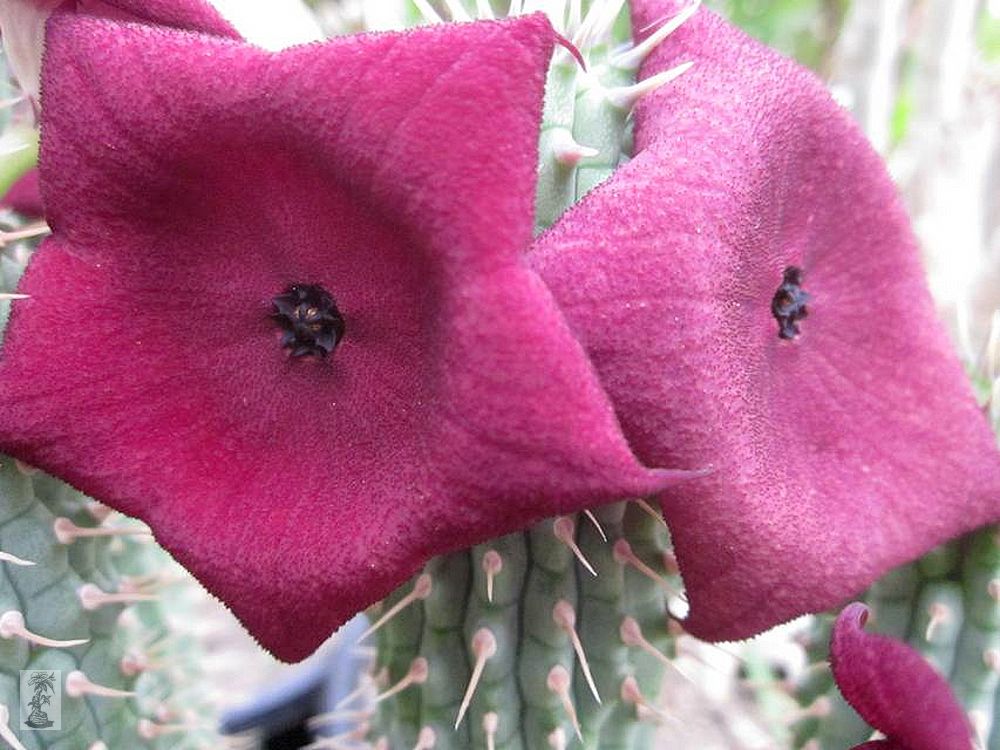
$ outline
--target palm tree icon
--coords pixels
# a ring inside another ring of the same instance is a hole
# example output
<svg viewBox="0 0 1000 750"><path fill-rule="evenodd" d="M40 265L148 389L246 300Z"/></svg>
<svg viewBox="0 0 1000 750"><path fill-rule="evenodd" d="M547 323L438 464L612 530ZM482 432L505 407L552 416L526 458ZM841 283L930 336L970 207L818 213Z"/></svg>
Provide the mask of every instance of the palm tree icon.
<svg viewBox="0 0 1000 750"><path fill-rule="evenodd" d="M26 726L37 729L52 727L53 722L42 708L52 702L49 693L55 693L55 673L36 672L28 679L28 684L33 690L32 698L27 703L33 709L25 721Z"/></svg>

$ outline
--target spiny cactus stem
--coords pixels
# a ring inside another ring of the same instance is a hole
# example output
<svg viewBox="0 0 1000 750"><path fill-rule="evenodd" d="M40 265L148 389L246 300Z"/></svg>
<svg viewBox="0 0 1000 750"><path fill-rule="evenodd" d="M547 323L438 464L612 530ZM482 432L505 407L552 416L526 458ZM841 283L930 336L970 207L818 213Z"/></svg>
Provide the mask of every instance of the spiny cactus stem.
<svg viewBox="0 0 1000 750"><path fill-rule="evenodd" d="M10 610L0 616L0 637L7 640L17 637L36 645L54 648L69 648L87 643L89 639L82 639L60 640L48 638L32 632L27 629L23 614L15 610Z"/></svg>
<svg viewBox="0 0 1000 750"><path fill-rule="evenodd" d="M359 643L375 633L404 609L417 601L425 599L430 595L433 585L431 576L425 573L418 577L411 592L402 598L387 611L370 627L358 639Z"/></svg>
<svg viewBox="0 0 1000 750"><path fill-rule="evenodd" d="M0 704L0 737L14 750L26 750L12 731L9 726L10 714L8 707L4 704Z"/></svg>
<svg viewBox="0 0 1000 750"><path fill-rule="evenodd" d="M84 610L92 611L108 605L127 604L142 602L157 601L161 598L155 594L123 592L105 592L94 584L88 583L79 588L78 595Z"/></svg>
<svg viewBox="0 0 1000 750"><path fill-rule="evenodd" d="M486 576L487 598L489 603L493 604L494 584L495 577L503 570L503 559L499 552L494 549L489 549L484 554L482 560L482 565L483 571Z"/></svg>
<svg viewBox="0 0 1000 750"><path fill-rule="evenodd" d="M137 695L134 691L121 690L97 684L91 681L83 671L75 670L67 675L65 682L66 693L71 697L77 698L87 695L92 695L106 697L128 698Z"/></svg>
<svg viewBox="0 0 1000 750"><path fill-rule="evenodd" d="M643 719L640 709L653 716L663 719L669 718L665 713L647 700L643 694L636 679L630 675L623 679L620 690L620 698L626 704L635 705L637 718Z"/></svg>
<svg viewBox="0 0 1000 750"><path fill-rule="evenodd" d="M603 542L607 543L609 540L607 535L602 525L592 510L586 509L584 514L595 528Z"/></svg>
<svg viewBox="0 0 1000 750"><path fill-rule="evenodd" d="M79 527L69 519L64 517L57 517L53 524L53 531L57 540L62 544L67 545L72 543L79 538L85 538L119 536L140 536L151 537L151 533L146 527Z"/></svg>
<svg viewBox="0 0 1000 750"><path fill-rule="evenodd" d="M628 541L623 538L616 541L614 548L614 558L619 564L632 567L651 580L657 583L669 594L674 597L683 598L680 592L670 584L667 580L639 558L634 552Z"/></svg>
<svg viewBox="0 0 1000 750"><path fill-rule="evenodd" d="M50 227L44 222L38 222L29 224L16 230L6 231L0 231L0 248L4 248L11 243L46 235L51 232ZM15 298L24 298L23 296L11 295Z"/></svg>
<svg viewBox="0 0 1000 750"><path fill-rule="evenodd" d="M550 733L547 739L549 745L552 750L566 750L567 746L567 741L566 734L562 727L560 727Z"/></svg>
<svg viewBox="0 0 1000 750"><path fill-rule="evenodd" d="M666 522L662 515L655 509L644 499L639 498L633 501L635 504L657 522L666 528L667 526Z"/></svg>
<svg viewBox="0 0 1000 750"><path fill-rule="evenodd" d="M418 657L412 661L409 671L397 683L382 693L375 697L374 702L377 704L399 693L413 685L419 685L426 682L429 672L429 665L426 659L422 657Z"/></svg>
<svg viewBox="0 0 1000 750"><path fill-rule="evenodd" d="M437 736L434 730L430 727L425 726L419 731L418 740L413 750L431 750L435 747L437 740Z"/></svg>
<svg viewBox="0 0 1000 750"><path fill-rule="evenodd" d="M557 626L563 630L569 637L579 660L579 664L589 688L598 704L603 704L600 696L582 643L576 628L576 613L571 603L564 599L560 599L553 609L553 619Z"/></svg>
<svg viewBox="0 0 1000 750"><path fill-rule="evenodd" d="M484 714L482 723L487 745L487 750L495 750L496 737L499 727L499 715L495 712L491 711Z"/></svg>
<svg viewBox="0 0 1000 750"><path fill-rule="evenodd" d="M701 0L693 0L690 4L679 13L663 22L656 31L649 35L640 43L612 57L610 61L611 65L624 70L637 71L646 58L671 34L675 31L695 13L701 4Z"/></svg>
<svg viewBox="0 0 1000 750"><path fill-rule="evenodd" d="M487 661L497 654L497 639L491 630L485 627L479 629L475 634L472 640L471 649L474 660L474 664L470 678L460 706L454 727L457 730L463 719L471 701L473 695L482 677Z"/></svg>
<svg viewBox="0 0 1000 750"><path fill-rule="evenodd" d="M368 719L373 715L373 711L366 709L342 709L340 710L335 710L312 716L307 719L307 726L311 729L315 729L328 724L336 724L350 722L360 722Z"/></svg>
<svg viewBox="0 0 1000 750"><path fill-rule="evenodd" d="M578 716L571 693L571 678L567 669L562 664L557 664L550 669L545 684L551 692L557 696L571 723L578 738L583 742L583 736Z"/></svg>
<svg viewBox="0 0 1000 750"><path fill-rule="evenodd" d="M595 577L599 574L586 557L575 541L575 536L576 524L572 517L564 516L555 520L553 524L553 532L556 538L570 549L583 567Z"/></svg>
<svg viewBox="0 0 1000 750"><path fill-rule="evenodd" d="M627 646L639 648L669 668L674 670L685 679L694 684L694 680L687 675L674 661L660 651L646 639L637 620L632 617L627 616L622 621L620 628L620 637Z"/></svg>

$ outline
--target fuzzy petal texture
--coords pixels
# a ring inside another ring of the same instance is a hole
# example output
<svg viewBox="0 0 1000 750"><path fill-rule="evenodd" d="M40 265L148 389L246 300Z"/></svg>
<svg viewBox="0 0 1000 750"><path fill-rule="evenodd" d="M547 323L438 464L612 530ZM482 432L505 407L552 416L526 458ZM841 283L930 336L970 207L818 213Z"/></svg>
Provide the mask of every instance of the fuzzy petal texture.
<svg viewBox="0 0 1000 750"><path fill-rule="evenodd" d="M945 679L929 665L919 653L902 643L886 636L867 633L864 628L868 615L867 606L855 602L844 609L835 623L830 643L830 659L834 677L843 696L864 720L888 737L884 744L868 743L855 749L879 747L888 750L972 750L971 726Z"/></svg>
<svg viewBox="0 0 1000 750"><path fill-rule="evenodd" d="M810 73L746 36L714 14L701 10L657 49L641 71L644 78L690 60L695 65L674 82L645 98L636 112L636 157L573 209L530 250L529 262L547 282L598 370L633 448L650 465L713 466L712 474L661 496L690 600L689 631L706 640L745 638L801 614L835 606L886 571L943 541L1000 517L1000 462L992 436L932 306L912 232L884 166L854 124ZM799 336L782 340L771 306L788 266L799 268L809 300ZM636 29L670 15L671 3L634 0Z"/></svg>
<svg viewBox="0 0 1000 750"><path fill-rule="evenodd" d="M26 272L20 291L32 296L15 308L0 363L0 448L149 523L162 543L233 610L264 645L286 661L303 658L345 620L407 580L429 557L514 531L547 516L662 488L687 473L646 470L631 454L596 376L541 280L525 267L519 253L530 243L538 126L553 32L541 14L514 21L442 26L400 34L356 36L276 53L225 40L73 16L54 18L49 24L41 161L43 195L53 231ZM329 358L290 358L272 316L274 298L294 284L319 284L332 295L345 320L346 336Z"/></svg>
<svg viewBox="0 0 1000 750"><path fill-rule="evenodd" d="M45 27L48 17L58 8L94 16L117 18L238 39L240 34L205 0L3 0L0 4L0 33L9 65L24 91L32 98L38 97Z"/></svg>
<svg viewBox="0 0 1000 750"><path fill-rule="evenodd" d="M27 217L40 218L44 217L44 209L41 198L39 174L37 169L31 169L18 179L0 199L0 207L11 209Z"/></svg>

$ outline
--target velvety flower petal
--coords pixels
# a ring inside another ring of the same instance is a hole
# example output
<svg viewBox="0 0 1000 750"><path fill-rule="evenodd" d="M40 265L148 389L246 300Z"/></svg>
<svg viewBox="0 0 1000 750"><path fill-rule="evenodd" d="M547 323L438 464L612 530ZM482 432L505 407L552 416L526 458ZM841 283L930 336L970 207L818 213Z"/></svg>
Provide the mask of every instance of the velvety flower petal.
<svg viewBox="0 0 1000 750"><path fill-rule="evenodd" d="M39 218L45 216L41 198L38 169L31 169L18 179L0 199L0 207L11 209L25 216Z"/></svg>
<svg viewBox="0 0 1000 750"><path fill-rule="evenodd" d="M744 638L800 614L832 607L889 570L946 539L1000 517L1000 464L993 438L932 306L912 232L885 168L854 124L812 75L703 9L664 42L645 64L643 77L691 61L694 67L641 102L636 113L636 157L540 238L529 260L545 279L598 369L631 444L641 459L654 465L714 466L714 474L664 493L662 498L691 605L687 629L710 641ZM672 3L633 0L635 28L643 28L677 9Z"/></svg>
<svg viewBox="0 0 1000 750"><path fill-rule="evenodd" d="M158 539L236 613L264 645L286 660L304 657L340 623L398 586L429 557L519 529L541 518L657 489L686 476L685 472L647 471L633 458L595 373L541 281L519 256L531 239L538 124L553 32L541 14L514 21L441 26L398 34L356 36L274 53L214 38L67 16L50 21L43 110L42 187L53 235L40 249L26 274L0 361L0 447L152 525ZM296 300L295 284L323 287L342 315L344 336L329 357L290 357L273 314Z"/></svg>
<svg viewBox="0 0 1000 750"><path fill-rule="evenodd" d="M117 18L240 39L234 28L205 0L3 0L0 4L0 30L8 63L25 92L32 97L37 97L38 93L45 24L49 16L58 8L90 15Z"/></svg>
<svg viewBox="0 0 1000 750"><path fill-rule="evenodd" d="M867 633L864 629L869 610L863 604L855 603L845 608L836 621L831 639L830 658L833 673L843 697L869 724L887 736L887 744L867 743L859 747L904 750L972 750L971 727L945 679L930 666L918 652L889 637Z"/></svg>

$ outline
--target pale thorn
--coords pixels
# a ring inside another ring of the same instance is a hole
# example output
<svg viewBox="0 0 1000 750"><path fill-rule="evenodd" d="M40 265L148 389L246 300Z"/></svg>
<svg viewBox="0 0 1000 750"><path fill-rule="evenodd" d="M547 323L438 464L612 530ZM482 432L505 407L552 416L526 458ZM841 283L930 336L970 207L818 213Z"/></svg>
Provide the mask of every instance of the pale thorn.
<svg viewBox="0 0 1000 750"><path fill-rule="evenodd" d="M644 512L665 528L667 528L666 522L662 515L645 500L640 498L633 500L637 506Z"/></svg>
<svg viewBox="0 0 1000 750"><path fill-rule="evenodd" d="M495 17L493 10L488 0L476 0L477 14L479 19L486 20L493 20Z"/></svg>
<svg viewBox="0 0 1000 750"><path fill-rule="evenodd" d="M655 91L680 76L693 66L693 62L686 62L667 70L659 73L629 86L616 87L605 90L605 97L612 105L623 111L630 111L641 98Z"/></svg>
<svg viewBox="0 0 1000 750"><path fill-rule="evenodd" d="M0 100L0 109L7 109L16 106L24 101L28 100L28 96L23 94L20 96ZM25 146L26 149L31 146Z"/></svg>
<svg viewBox="0 0 1000 750"><path fill-rule="evenodd" d="M50 227L44 222L36 222L15 230L7 231L0 231L0 248L6 247L10 243L22 240L29 239L49 234L51 231Z"/></svg>
<svg viewBox="0 0 1000 750"><path fill-rule="evenodd" d="M494 598L494 578L503 570L503 560L500 554L494 549L490 549L483 555L482 562L482 568L486 576L487 598L491 604Z"/></svg>
<svg viewBox="0 0 1000 750"><path fill-rule="evenodd" d="M21 300L30 299L30 295L13 293L0 293L0 301L16 301Z"/></svg>
<svg viewBox="0 0 1000 750"><path fill-rule="evenodd" d="M593 29L591 40L592 44L598 42L605 38L611 31L627 0L605 0L604 7L604 12L599 18L597 23Z"/></svg>
<svg viewBox="0 0 1000 750"><path fill-rule="evenodd" d="M384 736L377 739L372 746L372 750L390 750L390 746L388 738Z"/></svg>
<svg viewBox="0 0 1000 750"><path fill-rule="evenodd" d="M86 504L86 508L93 518L100 523L102 523L108 519L114 512L114 510L108 506L95 500L89 500Z"/></svg>
<svg viewBox="0 0 1000 750"><path fill-rule="evenodd" d="M975 744L976 750L984 750L987 746L987 733L990 727L990 719L988 715L980 709L972 709L967 712L967 717L973 729L975 737Z"/></svg>
<svg viewBox="0 0 1000 750"><path fill-rule="evenodd" d="M786 725L790 726L801 720L809 718L817 718L822 719L827 717L832 713L833 705L829 697L825 696L820 696L809 705L794 712L786 719Z"/></svg>
<svg viewBox="0 0 1000 750"><path fill-rule="evenodd" d="M22 613L16 610L10 610L0 616L0 638L7 640L16 637L37 645L54 648L69 648L87 643L89 639L80 639L60 640L48 638L34 633L27 629Z"/></svg>
<svg viewBox="0 0 1000 750"><path fill-rule="evenodd" d="M578 738L583 742L583 737L577 713L571 695L571 678L567 669L562 664L556 664L548 673L546 684L547 688L558 697L572 724Z"/></svg>
<svg viewBox="0 0 1000 750"><path fill-rule="evenodd" d="M17 469L23 476L33 476L39 473L38 469L18 459L13 460Z"/></svg>
<svg viewBox="0 0 1000 750"><path fill-rule="evenodd" d="M345 710L335 710L312 716L307 719L306 723L308 728L314 728L333 723L346 722L358 722L371 718L373 711L365 709L347 709Z"/></svg>
<svg viewBox="0 0 1000 750"><path fill-rule="evenodd" d="M104 591L94 584L88 583L80 587L77 592L83 608L88 611L92 611L104 606L120 604L130 604L139 602L158 601L160 597L154 594L120 592L110 593Z"/></svg>
<svg viewBox="0 0 1000 750"><path fill-rule="evenodd" d="M995 673L1000 673L1000 649L994 648L989 648L984 650L982 658L985 666L991 671Z"/></svg>
<svg viewBox="0 0 1000 750"><path fill-rule="evenodd" d="M444 4L447 8L453 22L471 22L473 19L469 13L458 0L443 0Z"/></svg>
<svg viewBox="0 0 1000 750"><path fill-rule="evenodd" d="M432 24L443 23L443 20L436 10L429 4L428 0L412 0L418 11L427 23Z"/></svg>
<svg viewBox="0 0 1000 750"><path fill-rule="evenodd" d="M643 575L658 583L662 587L671 595L681 598L679 592L661 575L655 571L645 563L635 554L627 540L619 539L613 547L613 556L617 563L624 565L630 565Z"/></svg>
<svg viewBox="0 0 1000 750"><path fill-rule="evenodd" d="M432 577L425 573L419 576L414 584L413 589L388 610L357 639L359 644L382 627L404 609L416 601L425 599L430 595L432 588Z"/></svg>
<svg viewBox="0 0 1000 750"><path fill-rule="evenodd" d="M354 728L331 736L320 738L306 745L302 746L302 750L337 750L346 749L349 745L344 743L353 743L364 739L364 737L368 732L370 725L367 721L363 721Z"/></svg>
<svg viewBox="0 0 1000 750"><path fill-rule="evenodd" d="M547 739L549 747L553 750L566 750L568 744L565 732L562 727L559 727L549 734Z"/></svg>
<svg viewBox="0 0 1000 750"><path fill-rule="evenodd" d="M508 12L508 17L512 17L521 15L523 9L522 0L510 0Z"/></svg>
<svg viewBox="0 0 1000 750"><path fill-rule="evenodd" d="M108 527L104 526L92 527L79 527L69 519L64 517L57 517L53 524L53 530L58 542L65 545L73 543L77 538L126 536L148 536L152 533L146 527Z"/></svg>
<svg viewBox="0 0 1000 750"><path fill-rule="evenodd" d="M630 675L623 679L620 690L620 696L622 701L636 706L637 717L641 718L641 711L644 709L647 713L651 714L660 719L666 720L670 718L664 712L653 705L644 697L635 678Z"/></svg>
<svg viewBox="0 0 1000 750"><path fill-rule="evenodd" d="M375 691L375 678L369 675L364 675L359 686L338 701L334 706L333 713L343 710L345 706L366 695Z"/></svg>
<svg viewBox="0 0 1000 750"><path fill-rule="evenodd" d="M183 575L173 571L160 571L160 572L137 576L122 576L119 585L119 591L125 593L148 593L187 580Z"/></svg>
<svg viewBox="0 0 1000 750"><path fill-rule="evenodd" d="M935 635L942 625L950 620L951 616L950 610L945 604L938 602L934 602L928 608L928 623L924 633L924 637L925 641L929 642L933 641Z"/></svg>
<svg viewBox="0 0 1000 750"><path fill-rule="evenodd" d="M495 739L499 726L499 715L495 712L491 711L483 715L483 730L486 736L487 750L495 750Z"/></svg>
<svg viewBox="0 0 1000 750"><path fill-rule="evenodd" d="M475 663L464 695L458 713L454 727L457 730L463 719L483 673L487 661L497 654L497 641L492 631L485 627L479 629L473 636L471 647L472 653L475 657Z"/></svg>
<svg viewBox="0 0 1000 750"><path fill-rule="evenodd" d="M150 667L150 662L146 654L138 650L134 649L127 652L122 657L119 663L119 669L125 676L132 677L136 676Z"/></svg>
<svg viewBox="0 0 1000 750"><path fill-rule="evenodd" d="M597 157L600 153L599 149L582 145L577 142L568 128L558 127L553 130L551 144L553 156L560 165L567 168L576 167L583 159Z"/></svg>
<svg viewBox="0 0 1000 750"><path fill-rule="evenodd" d="M420 685L427 681L429 670L429 665L427 659L423 657L417 657L412 661L409 671L397 683L385 691L375 697L373 702L377 704L399 693L413 685Z"/></svg>
<svg viewBox="0 0 1000 750"><path fill-rule="evenodd" d="M572 605L566 600L559 600L553 609L553 619L557 626L566 632L570 639L579 660L582 672L593 695L598 704L603 704L597 688L582 643L575 628L576 620L576 614Z"/></svg>
<svg viewBox="0 0 1000 750"><path fill-rule="evenodd" d="M604 2L594 2L580 26L577 34L572 41L581 51L587 50L609 32L625 3L625 0L604 0Z"/></svg>
<svg viewBox="0 0 1000 750"><path fill-rule="evenodd" d="M674 661L660 651L650 642L646 639L637 620L627 615L622 621L619 631L622 642L629 647L638 647L661 662L666 666L672 669L694 685L694 682Z"/></svg>
<svg viewBox="0 0 1000 750"><path fill-rule="evenodd" d="M88 750L109 750L107 745L103 741L98 741L91 744L88 748Z"/></svg>
<svg viewBox="0 0 1000 750"><path fill-rule="evenodd" d="M572 518L568 516L564 516L555 520L553 524L553 532L556 538L568 547L580 562L593 576L597 577L597 572L585 556L575 541L575 524Z"/></svg>
<svg viewBox="0 0 1000 750"><path fill-rule="evenodd" d="M611 58L611 65L624 70L633 71L637 70L644 61L664 40L684 23L693 16L701 4L701 0L692 0L692 2L679 13L663 22L656 30L640 43L625 51Z"/></svg>
<svg viewBox="0 0 1000 750"><path fill-rule="evenodd" d="M33 566L37 564L32 561L21 558L10 553L0 551L0 562L6 562L20 566Z"/></svg>
<svg viewBox="0 0 1000 750"><path fill-rule="evenodd" d="M435 747L437 738L436 734L432 728L428 726L424 726L420 731L418 737L418 741L412 750L431 750Z"/></svg>
<svg viewBox="0 0 1000 750"><path fill-rule="evenodd" d="M137 724L137 730L139 735L145 739L152 740L162 736L200 730L205 728L196 724L185 723L181 724L160 724L152 721L146 718L141 718Z"/></svg>
<svg viewBox="0 0 1000 750"><path fill-rule="evenodd" d="M124 698L135 696L135 692L116 689L94 683L80 670L73 670L67 676L65 682L66 693L71 697L77 698L87 695Z"/></svg>
<svg viewBox="0 0 1000 750"><path fill-rule="evenodd" d="M0 703L0 737L14 750L27 750L14 734L9 726L10 714L8 707L4 704Z"/></svg>
<svg viewBox="0 0 1000 750"><path fill-rule="evenodd" d="M991 579L987 585L987 593L995 602L1000 603L1000 577L995 579Z"/></svg>
<svg viewBox="0 0 1000 750"><path fill-rule="evenodd" d="M605 531L596 516L591 510L584 510L584 514L591 522L601 537L603 542L608 543L608 537Z"/></svg>
<svg viewBox="0 0 1000 750"><path fill-rule="evenodd" d="M568 6L567 33L570 35L574 34L580 28L582 21L582 0L569 0Z"/></svg>

